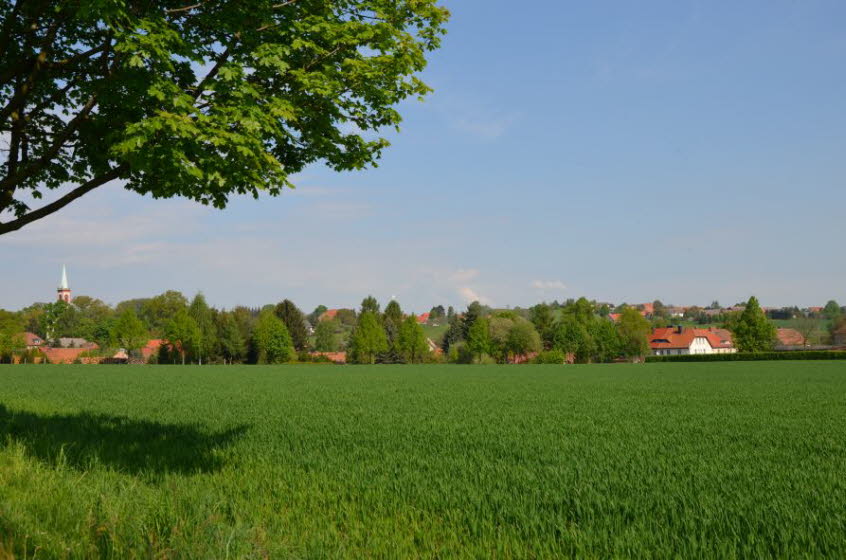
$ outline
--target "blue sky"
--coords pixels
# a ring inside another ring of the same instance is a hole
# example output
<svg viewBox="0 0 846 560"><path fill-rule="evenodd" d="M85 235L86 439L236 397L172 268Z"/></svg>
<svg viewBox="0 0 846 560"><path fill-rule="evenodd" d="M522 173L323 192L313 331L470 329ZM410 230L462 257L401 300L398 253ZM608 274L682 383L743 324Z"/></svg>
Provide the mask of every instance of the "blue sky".
<svg viewBox="0 0 846 560"><path fill-rule="evenodd" d="M370 292L383 302L394 295L406 309L423 311L435 304L462 306L475 297L500 307L581 296L618 302L662 301L683 304L734 303L755 293L765 305L822 305L831 297L846 304L846 31L844 2L536 2L520 4L495 0L455 0L446 4L454 14L442 49L432 57L424 78L436 91L427 101L403 103L404 125L377 169L337 175L316 165L296 178L298 189L275 199L237 199L223 212L182 200L156 201L110 186L94 192L64 211L16 233L0 237L0 307L12 309L53 298L62 263L67 263L73 290L112 302L178 289L190 295L201 289L216 306L258 305L290 298L307 311L316 305L355 306Z"/></svg>

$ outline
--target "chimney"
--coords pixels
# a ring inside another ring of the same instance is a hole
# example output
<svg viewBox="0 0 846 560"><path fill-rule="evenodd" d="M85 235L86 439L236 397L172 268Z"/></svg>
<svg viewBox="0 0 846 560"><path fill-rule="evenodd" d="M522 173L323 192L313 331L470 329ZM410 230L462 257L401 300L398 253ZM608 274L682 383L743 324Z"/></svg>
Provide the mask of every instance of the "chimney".
<svg viewBox="0 0 846 560"><path fill-rule="evenodd" d="M678 334L682 334L683 330L683 326L677 324L676 331Z"/></svg>

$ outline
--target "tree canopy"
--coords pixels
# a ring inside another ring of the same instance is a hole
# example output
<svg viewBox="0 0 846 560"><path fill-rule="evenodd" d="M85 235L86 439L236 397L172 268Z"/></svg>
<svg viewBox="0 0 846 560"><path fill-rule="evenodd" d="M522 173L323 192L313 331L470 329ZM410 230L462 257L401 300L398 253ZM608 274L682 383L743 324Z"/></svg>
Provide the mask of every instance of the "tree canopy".
<svg viewBox="0 0 846 560"><path fill-rule="evenodd" d="M429 88L415 76L426 66L426 53L438 48L449 13L431 0L240 0L236 2L169 0L142 2L135 0L81 0L73 2L2 2L0 8L0 134L8 138L0 185L0 234L7 233L57 211L92 190L118 179L126 189L158 198L180 196L222 209L233 194L277 195L290 185L289 177L317 160L338 171L373 166L389 142L378 135L383 128L398 127L401 118L395 107L406 98L428 94ZM56 200L34 209L28 200L62 188Z"/></svg>
<svg viewBox="0 0 846 560"><path fill-rule="evenodd" d="M776 339L776 328L772 322L767 319L756 297L751 296L741 314L729 320L727 326L732 332L735 345L742 352L759 352L771 350Z"/></svg>
<svg viewBox="0 0 846 560"><path fill-rule="evenodd" d="M353 362L371 364L375 363L377 355L388 350L388 343L385 332L379 321L377 315L371 311L364 311L359 315L358 322L350 338L349 349L349 356Z"/></svg>
<svg viewBox="0 0 846 560"><path fill-rule="evenodd" d="M275 306L275 315L284 323L291 337L295 349L299 351L307 349L308 345L308 331L305 322L305 318L303 314L297 306L291 301L286 299Z"/></svg>

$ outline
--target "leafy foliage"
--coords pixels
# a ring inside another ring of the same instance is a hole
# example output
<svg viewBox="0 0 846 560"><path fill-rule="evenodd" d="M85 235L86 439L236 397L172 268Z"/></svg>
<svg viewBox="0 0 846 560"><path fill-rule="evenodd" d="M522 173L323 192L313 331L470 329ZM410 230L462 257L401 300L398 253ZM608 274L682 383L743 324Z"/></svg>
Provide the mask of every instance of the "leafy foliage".
<svg viewBox="0 0 846 560"><path fill-rule="evenodd" d="M305 322L305 318L303 314L292 301L285 299L276 306L275 311L276 316L284 323L291 337L295 349L299 351L307 350L308 344L308 333Z"/></svg>
<svg viewBox="0 0 846 560"><path fill-rule="evenodd" d="M295 352L291 338L285 325L271 310L261 312L254 329L251 342L251 353L255 364L275 364L287 362L294 358Z"/></svg>
<svg viewBox="0 0 846 560"><path fill-rule="evenodd" d="M772 350L776 337L776 328L773 323L766 318L756 297L752 296L746 304L745 308L735 320L726 325L732 331L734 344L740 352L763 352Z"/></svg>
<svg viewBox="0 0 846 560"><path fill-rule="evenodd" d="M289 176L320 160L336 171L373 166L389 142L377 136L382 128L398 128L401 118L395 107L406 98L424 96L430 89L415 75L426 67L426 53L437 48L449 13L431 0L243 0L236 2L139 2L132 0L84 0L77 2L3 2L0 7L0 132L10 140L0 184L0 212L11 212L16 218L0 224L0 234L12 231L57 210L100 185L119 178L128 190L161 198L180 196L222 209L233 194L276 195L290 185ZM76 187L55 202L33 211L26 200L70 182Z"/></svg>
<svg viewBox="0 0 846 560"><path fill-rule="evenodd" d="M142 323L133 310L130 308L122 312L115 322L112 333L112 338L122 347L126 350L128 355L144 346L149 341L149 335L147 330Z"/></svg>
<svg viewBox="0 0 846 560"><path fill-rule="evenodd" d="M617 326L617 330L619 334L620 349L624 355L630 358L641 357L647 355L650 350L648 338L651 333L651 327L649 321L644 317L635 308L627 307L621 311Z"/></svg>
<svg viewBox="0 0 846 560"><path fill-rule="evenodd" d="M424 331L413 314L402 321L400 328L397 343L397 349L399 353L407 363L413 364L423 362L429 353L429 348Z"/></svg>
<svg viewBox="0 0 846 560"><path fill-rule="evenodd" d="M466 345L468 350L472 353L473 357L480 360L486 354L491 353L490 323L486 318L483 317L476 320L469 328Z"/></svg>
<svg viewBox="0 0 846 560"><path fill-rule="evenodd" d="M162 354L172 350L179 354L182 364L185 364L188 358L198 354L202 343L202 334L196 320L190 315L186 309L180 309L173 318L171 318L165 326L164 335L168 345L162 347ZM160 356L160 363L166 363L169 361L166 356Z"/></svg>
<svg viewBox="0 0 846 560"><path fill-rule="evenodd" d="M336 331L338 330L339 324L337 320L326 320L318 322L315 331L315 350L322 352L332 352L337 350L338 346L336 338Z"/></svg>
<svg viewBox="0 0 846 560"><path fill-rule="evenodd" d="M351 335L348 350L348 358L350 362L366 364L375 364L377 355L389 349L385 332L376 314L372 311L364 311L359 315L357 324Z"/></svg>

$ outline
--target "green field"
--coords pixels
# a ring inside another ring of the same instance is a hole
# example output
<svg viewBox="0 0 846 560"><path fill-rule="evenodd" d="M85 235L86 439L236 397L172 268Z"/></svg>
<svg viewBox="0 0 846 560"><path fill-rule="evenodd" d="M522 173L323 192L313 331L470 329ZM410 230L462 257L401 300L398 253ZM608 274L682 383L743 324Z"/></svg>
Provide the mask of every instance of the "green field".
<svg viewBox="0 0 846 560"><path fill-rule="evenodd" d="M846 557L846 362L737 362L727 363L567 366L292 366L266 367L0 366L0 558L247 558L556 557Z"/></svg>

